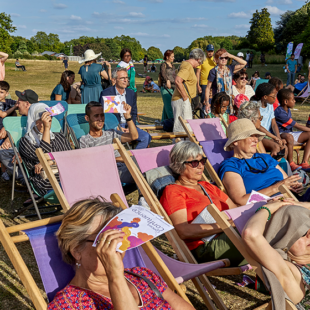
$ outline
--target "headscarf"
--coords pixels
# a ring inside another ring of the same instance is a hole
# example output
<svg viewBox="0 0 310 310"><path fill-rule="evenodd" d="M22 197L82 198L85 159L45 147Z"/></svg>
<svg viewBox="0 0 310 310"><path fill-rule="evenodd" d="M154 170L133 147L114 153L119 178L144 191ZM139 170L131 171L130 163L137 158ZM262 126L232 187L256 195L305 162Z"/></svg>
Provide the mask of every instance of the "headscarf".
<svg viewBox="0 0 310 310"><path fill-rule="evenodd" d="M40 119L43 113L46 112L47 105L43 103L37 103L31 105L28 111L27 124L25 137L31 144L39 146L42 139L43 135L37 128L36 125L36 121ZM50 138L51 140L55 138L54 134L50 131Z"/></svg>
<svg viewBox="0 0 310 310"><path fill-rule="evenodd" d="M151 77L150 76L146 76L145 81L143 85L143 87L147 87L145 86L149 85L149 83L151 79Z"/></svg>
<svg viewBox="0 0 310 310"><path fill-rule="evenodd" d="M272 220L267 223L265 229L264 236L269 243L281 256L284 260L289 260L287 253L294 243L306 233L310 228L310 210L300 206L290 205L281 207L273 216ZM267 285L272 294L272 303L273 309L278 310L286 309L285 304L285 299L289 299L282 287L279 281L273 273L266 268L262 267L264 274L268 278Z"/></svg>

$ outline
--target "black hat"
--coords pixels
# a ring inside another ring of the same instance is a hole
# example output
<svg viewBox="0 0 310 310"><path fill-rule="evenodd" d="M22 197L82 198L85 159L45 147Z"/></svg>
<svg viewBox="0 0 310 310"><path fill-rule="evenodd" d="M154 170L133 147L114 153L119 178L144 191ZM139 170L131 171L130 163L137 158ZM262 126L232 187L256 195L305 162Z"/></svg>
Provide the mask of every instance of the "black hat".
<svg viewBox="0 0 310 310"><path fill-rule="evenodd" d="M269 74L271 76L270 72L266 72L265 75L266 78Z"/></svg>
<svg viewBox="0 0 310 310"><path fill-rule="evenodd" d="M38 95L32 90L28 89L22 92L18 91L15 91L16 96L20 99L24 101L28 101L30 104L37 103L38 101Z"/></svg>

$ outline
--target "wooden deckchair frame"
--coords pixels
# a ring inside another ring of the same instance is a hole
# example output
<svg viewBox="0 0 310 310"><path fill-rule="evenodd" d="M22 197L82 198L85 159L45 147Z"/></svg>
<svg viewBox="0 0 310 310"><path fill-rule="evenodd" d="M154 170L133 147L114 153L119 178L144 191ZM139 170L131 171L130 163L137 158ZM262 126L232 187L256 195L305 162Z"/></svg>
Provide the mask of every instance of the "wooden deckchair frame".
<svg viewBox="0 0 310 310"><path fill-rule="evenodd" d="M213 216L217 223L242 255L246 260L253 268L257 275L264 281L263 270L262 272L262 267L256 260L251 257L247 251L243 241L240 236L233 227L228 221L228 217L224 212L220 212L217 207L213 204L208 206L208 210L212 216ZM293 303L287 300L286 301L286 310L298 310ZM270 302L266 309L272 309Z"/></svg>
<svg viewBox="0 0 310 310"><path fill-rule="evenodd" d="M150 242L148 242L142 245L143 249L149 257L151 261L156 268L158 270L162 277L169 287L185 300L191 304L182 287L178 284L173 276L163 261ZM43 152L41 148L36 149L36 154L58 198L60 203L65 211L69 209L70 207L59 184L57 180L51 167L49 163L50 159ZM112 202L123 208L127 208L120 198L117 194L112 194L110 198ZM126 154L128 154L126 149L124 148ZM113 145L116 150L117 146Z"/></svg>

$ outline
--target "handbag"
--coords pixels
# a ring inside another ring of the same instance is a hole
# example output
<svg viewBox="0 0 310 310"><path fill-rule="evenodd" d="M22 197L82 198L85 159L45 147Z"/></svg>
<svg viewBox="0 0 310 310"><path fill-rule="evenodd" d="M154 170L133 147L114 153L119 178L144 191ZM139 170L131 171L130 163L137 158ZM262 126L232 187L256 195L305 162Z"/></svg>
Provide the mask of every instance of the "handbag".
<svg viewBox="0 0 310 310"><path fill-rule="evenodd" d="M190 99L191 104L193 112L194 111L196 111L202 109L203 106L200 100L200 96L198 95L193 98L191 98L191 97L188 90L185 82L183 82L184 87Z"/></svg>
<svg viewBox="0 0 310 310"><path fill-rule="evenodd" d="M161 293L154 283L150 281L150 280L143 276L126 270L124 272L129 274L140 278L144 280L153 291L156 295L159 298L164 299Z"/></svg>

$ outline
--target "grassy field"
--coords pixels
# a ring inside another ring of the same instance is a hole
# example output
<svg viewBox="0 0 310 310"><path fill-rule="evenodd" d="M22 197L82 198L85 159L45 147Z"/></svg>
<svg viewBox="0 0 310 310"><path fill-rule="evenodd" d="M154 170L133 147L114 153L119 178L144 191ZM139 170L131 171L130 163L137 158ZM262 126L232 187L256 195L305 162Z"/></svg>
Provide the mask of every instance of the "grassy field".
<svg viewBox="0 0 310 310"><path fill-rule="evenodd" d="M61 62L51 61L30 61L22 60L21 63L26 66L27 72L14 71L14 60L9 60L6 64L6 81L10 83L12 99L16 99L15 90L22 91L26 89L32 89L38 93L40 99L48 100L53 89L59 82L63 67ZM0 309L21 309L34 309L29 297L4 250L0 244ZM269 297L248 288L242 288L235 284L242 281L242 276L229 276L227 277L210 277L210 281L215 285L219 294L224 301L228 309L253 309L269 300ZM140 93L144 80L141 78L137 78L138 96L138 111L147 114L139 118L142 124L152 124L156 120L161 119L162 107L163 106L160 94L144 94ZM35 220L36 218L16 220L10 219L11 206L10 202L11 188L11 183L0 181L0 216L6 226L11 226L16 224ZM29 244L25 243L17 246L33 276L44 295L43 287L31 248ZM281 65L269 65L265 68L254 64L253 69L248 70L249 74L253 74L257 70L264 76L265 72L271 72L272 76L278 76L284 81L287 79ZM186 283L187 288L187 292L196 309L206 309L205 305L190 282ZM300 106L296 105L296 110L293 111L293 118L301 122L305 123L309 113L309 105ZM172 255L173 251L164 236L154 241L154 243L157 247L168 255ZM20 208L22 204L29 196L26 192L22 192L23 188L18 188L18 192L15 192L14 208ZM137 192L126 197L130 204L137 203ZM151 146L171 144L171 140L162 140L155 143L153 141ZM78 63L70 63L69 69L77 73L80 66ZM143 73L143 66L137 63L136 68L137 73ZM157 82L158 73L147 73ZM254 278L252 271L247 273ZM79 75L76 75L76 81L79 81Z"/></svg>

